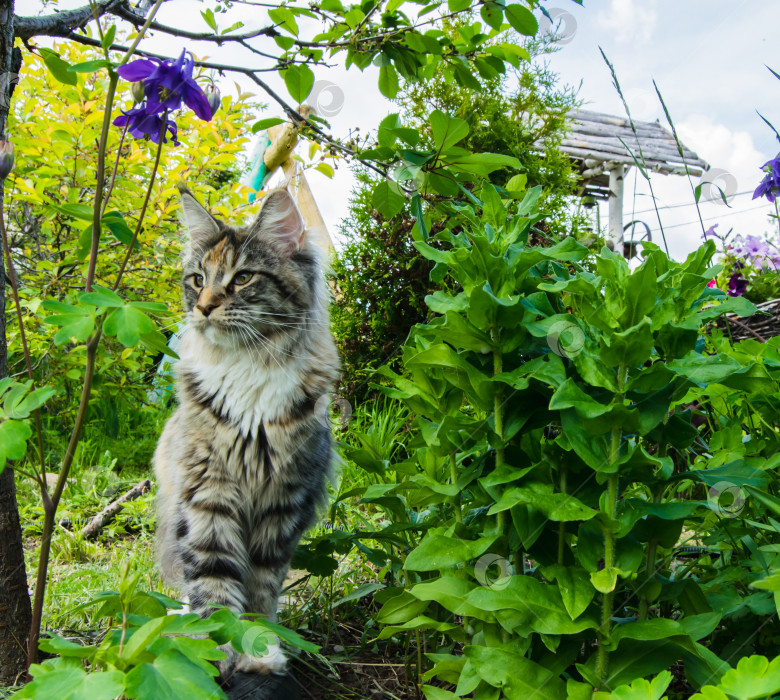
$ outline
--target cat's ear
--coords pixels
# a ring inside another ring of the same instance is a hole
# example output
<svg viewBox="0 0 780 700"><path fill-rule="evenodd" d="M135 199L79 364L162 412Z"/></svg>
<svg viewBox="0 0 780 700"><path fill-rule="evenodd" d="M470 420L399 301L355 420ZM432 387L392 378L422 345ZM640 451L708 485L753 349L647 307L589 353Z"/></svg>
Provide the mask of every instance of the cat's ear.
<svg viewBox="0 0 780 700"><path fill-rule="evenodd" d="M184 186L179 185L182 210L182 223L186 228L193 246L198 246L215 237L219 232L219 226L217 222L211 215Z"/></svg>
<svg viewBox="0 0 780 700"><path fill-rule="evenodd" d="M289 192L284 189L274 189L267 193L263 199L262 207L254 223L250 226L248 234L271 241L282 250L284 254L291 255L301 249L304 243L305 227L303 217Z"/></svg>

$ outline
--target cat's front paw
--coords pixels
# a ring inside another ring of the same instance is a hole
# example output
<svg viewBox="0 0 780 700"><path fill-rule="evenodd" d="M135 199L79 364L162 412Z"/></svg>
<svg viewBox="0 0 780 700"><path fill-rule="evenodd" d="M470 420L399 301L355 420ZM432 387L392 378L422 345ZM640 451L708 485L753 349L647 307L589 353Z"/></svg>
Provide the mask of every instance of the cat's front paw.
<svg viewBox="0 0 780 700"><path fill-rule="evenodd" d="M227 643L218 647L218 649L226 654L226 658L212 662L217 668L219 672L219 676L217 680L220 685L225 684L231 677L237 669L237 662L240 657L230 643Z"/></svg>
<svg viewBox="0 0 780 700"><path fill-rule="evenodd" d="M278 643L268 645L267 653L261 657L256 657L245 654L239 655L235 670L247 673L252 673L282 675L286 675L287 671L287 659Z"/></svg>

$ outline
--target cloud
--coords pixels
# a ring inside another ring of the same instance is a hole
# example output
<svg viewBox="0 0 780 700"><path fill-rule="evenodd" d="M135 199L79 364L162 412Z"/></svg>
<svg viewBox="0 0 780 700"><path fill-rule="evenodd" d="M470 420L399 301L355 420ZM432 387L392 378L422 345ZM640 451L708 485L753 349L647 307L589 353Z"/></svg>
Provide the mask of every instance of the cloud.
<svg viewBox="0 0 780 700"><path fill-rule="evenodd" d="M610 33L617 43L646 43L651 39L657 20L657 14L654 1L640 2L636 0L611 0L608 10L597 13L596 18L597 25Z"/></svg>

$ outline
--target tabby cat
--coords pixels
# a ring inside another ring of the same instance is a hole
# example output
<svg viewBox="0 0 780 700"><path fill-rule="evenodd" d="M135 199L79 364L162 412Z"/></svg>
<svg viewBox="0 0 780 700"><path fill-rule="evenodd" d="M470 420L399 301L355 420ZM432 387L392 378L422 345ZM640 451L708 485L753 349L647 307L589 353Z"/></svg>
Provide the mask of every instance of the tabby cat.
<svg viewBox="0 0 780 700"><path fill-rule="evenodd" d="M338 357L328 326L326 284L314 245L307 239L303 219L288 191L275 189L267 194L255 222L245 228L234 228L212 217L185 188L181 188L182 216L190 238L183 260L183 291L187 320L176 365L178 408L166 424L155 453L154 466L159 489L157 539L163 577L185 594L193 611L206 617L212 610L210 604L221 604L237 612L258 612L274 620L280 589L297 543L323 501L332 453L326 399L338 376ZM285 673L286 661L277 644L262 659L239 655L226 645L227 659L218 663L222 680L235 671Z"/></svg>

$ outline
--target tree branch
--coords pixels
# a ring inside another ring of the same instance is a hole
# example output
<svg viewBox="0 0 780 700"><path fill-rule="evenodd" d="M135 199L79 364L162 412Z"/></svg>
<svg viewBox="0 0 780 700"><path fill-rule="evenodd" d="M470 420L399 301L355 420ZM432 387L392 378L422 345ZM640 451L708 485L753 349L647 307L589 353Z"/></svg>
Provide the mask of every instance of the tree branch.
<svg viewBox="0 0 780 700"><path fill-rule="evenodd" d="M198 41L212 42L219 45L229 42L240 42L260 36L274 37L280 34L273 25L240 34L219 35L209 32L200 33L183 30L156 22L150 23L150 29L180 37ZM130 8L123 3L112 12L118 17L127 21L136 26L142 24L146 19L142 16L137 14Z"/></svg>
<svg viewBox="0 0 780 700"><path fill-rule="evenodd" d="M94 6L87 5L73 10L58 12L40 17L32 17L14 16L14 27L15 35L25 41L35 36L47 36L68 38L75 29L81 28L95 19L95 12L98 17L114 10L123 4L125 0L98 0Z"/></svg>

